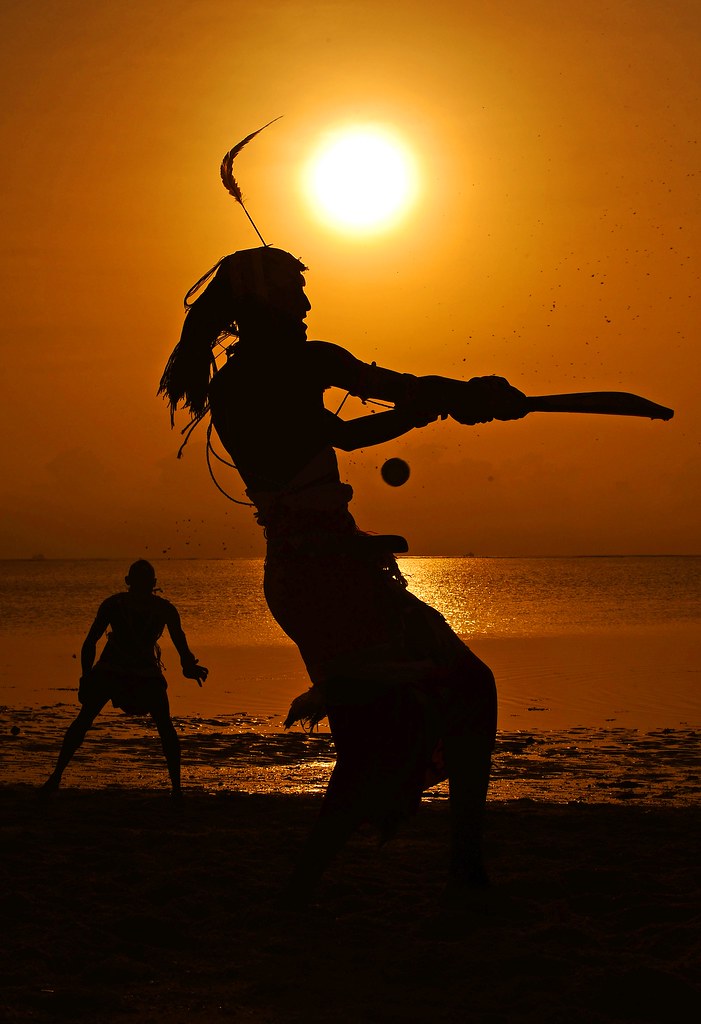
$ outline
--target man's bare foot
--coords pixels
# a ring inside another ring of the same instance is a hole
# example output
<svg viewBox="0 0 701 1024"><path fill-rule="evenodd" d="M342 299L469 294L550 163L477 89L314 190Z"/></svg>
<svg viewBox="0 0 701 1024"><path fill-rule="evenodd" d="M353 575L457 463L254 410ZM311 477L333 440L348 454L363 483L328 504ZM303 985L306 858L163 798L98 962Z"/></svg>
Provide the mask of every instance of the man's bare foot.
<svg viewBox="0 0 701 1024"><path fill-rule="evenodd" d="M58 791L61 779L53 775L52 774L39 789L38 794L40 798L45 798L52 795Z"/></svg>

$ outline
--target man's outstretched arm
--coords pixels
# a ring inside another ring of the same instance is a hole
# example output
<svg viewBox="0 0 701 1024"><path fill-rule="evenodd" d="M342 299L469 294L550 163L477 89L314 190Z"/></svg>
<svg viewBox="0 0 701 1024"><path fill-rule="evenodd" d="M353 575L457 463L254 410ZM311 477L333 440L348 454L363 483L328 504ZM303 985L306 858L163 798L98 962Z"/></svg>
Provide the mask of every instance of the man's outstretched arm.
<svg viewBox="0 0 701 1024"><path fill-rule="evenodd" d="M504 420L521 418L527 412L525 396L502 378L474 378L469 381L454 381L447 378L415 377L404 397L398 398L394 409L345 421L329 412L334 421L330 425L329 440L333 446L347 452L387 442L403 435L415 428L424 426L440 417L450 416L463 424L485 423L497 419Z"/></svg>
<svg viewBox="0 0 701 1024"><path fill-rule="evenodd" d="M372 364L363 363L342 347L331 343L315 341L308 343L311 358L318 369L320 378L325 386L337 386L364 400L375 398L394 403L396 411L405 413L408 423L407 429L449 416L464 424L486 423L494 419L505 420L522 418L528 411L525 395L501 376L485 376L462 380L433 375L419 376L401 373Z"/></svg>
<svg viewBox="0 0 701 1024"><path fill-rule="evenodd" d="M170 605L166 621L168 632L180 657L182 672L185 677L197 680L199 687L207 677L208 669L198 663L197 659L190 649L183 629L178 611L174 606Z"/></svg>
<svg viewBox="0 0 701 1024"><path fill-rule="evenodd" d="M384 443L392 440L405 434L416 427L420 427L437 418L436 415L410 415L408 411L396 409L380 413L372 414L349 420L343 420L339 417L335 417L336 423L331 426L330 441L333 446L344 451L351 451Z"/></svg>

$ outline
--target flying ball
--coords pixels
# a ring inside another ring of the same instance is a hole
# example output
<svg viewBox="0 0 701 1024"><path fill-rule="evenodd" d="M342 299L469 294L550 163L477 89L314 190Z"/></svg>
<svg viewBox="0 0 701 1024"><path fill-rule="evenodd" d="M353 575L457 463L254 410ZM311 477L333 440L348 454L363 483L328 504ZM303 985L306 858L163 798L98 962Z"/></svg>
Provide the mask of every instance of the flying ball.
<svg viewBox="0 0 701 1024"><path fill-rule="evenodd" d="M405 484L410 475L410 468L405 460L398 458L389 458L382 466L380 471L383 479L390 486L397 487Z"/></svg>

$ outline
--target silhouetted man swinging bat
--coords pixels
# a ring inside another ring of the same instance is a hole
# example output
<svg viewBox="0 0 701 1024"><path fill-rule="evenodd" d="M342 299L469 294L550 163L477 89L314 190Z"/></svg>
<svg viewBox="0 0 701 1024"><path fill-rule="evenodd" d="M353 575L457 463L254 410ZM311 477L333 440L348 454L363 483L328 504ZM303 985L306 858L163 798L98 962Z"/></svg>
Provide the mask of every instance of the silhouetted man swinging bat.
<svg viewBox="0 0 701 1024"><path fill-rule="evenodd" d="M305 291L304 264L290 253L264 244L223 257L188 293L182 334L166 365L158 390L170 403L171 418L181 404L193 416L185 437L206 416L241 478L266 541L263 589L270 613L301 652L312 686L292 703L284 727L300 723L309 728L328 717L337 758L320 811L286 890L292 903L309 899L329 863L361 822L374 823L386 839L417 808L424 790L447 777L450 795L449 885L457 890L488 884L481 846L483 818L497 724L497 691L493 674L437 611L411 593L394 556L408 547L403 537L369 534L359 528L349 507L354 489L341 479L336 450L351 452L389 442L442 417L467 425L519 419L533 411L592 411L670 418L671 411L628 395L528 397L500 376L460 380L432 375L420 377L362 361L340 345L307 339L306 317L311 307ZM389 404L384 411L345 420L324 406L324 392L335 387L363 400ZM232 170L233 158L257 133L251 134L225 156L220 173L227 191L244 206Z"/></svg>

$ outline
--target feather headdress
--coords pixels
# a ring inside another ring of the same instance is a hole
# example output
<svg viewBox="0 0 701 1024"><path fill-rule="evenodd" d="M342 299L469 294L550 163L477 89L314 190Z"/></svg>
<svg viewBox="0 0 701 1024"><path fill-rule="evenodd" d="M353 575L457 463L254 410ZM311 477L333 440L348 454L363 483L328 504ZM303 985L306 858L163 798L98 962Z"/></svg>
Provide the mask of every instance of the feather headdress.
<svg viewBox="0 0 701 1024"><path fill-rule="evenodd" d="M241 190L233 174L233 164L234 160L244 147L266 128L279 119L279 117L272 120L246 137L227 152L222 161L220 169L221 180L227 191L242 208L264 246L267 244L245 206Z"/></svg>
<svg viewBox="0 0 701 1024"><path fill-rule="evenodd" d="M181 402L194 418L186 431L186 437L208 410L208 384L217 368L213 348L238 333L238 315L243 304L253 299L274 304L276 289L280 281L286 282L291 272L299 275L307 268L289 253L268 246L245 206L241 189L233 173L234 160L245 146L279 117L275 118L237 143L223 158L220 168L221 179L227 191L242 208L262 243L262 247L239 251L224 257L202 277L188 292L185 299L187 313L179 341L169 359L161 379L158 393L164 395L170 403L171 424L176 410Z"/></svg>

